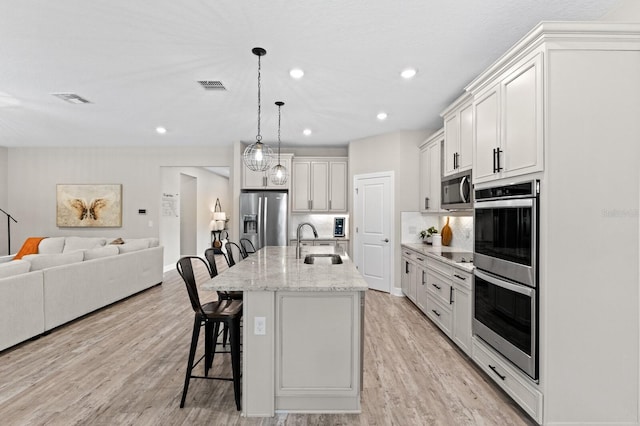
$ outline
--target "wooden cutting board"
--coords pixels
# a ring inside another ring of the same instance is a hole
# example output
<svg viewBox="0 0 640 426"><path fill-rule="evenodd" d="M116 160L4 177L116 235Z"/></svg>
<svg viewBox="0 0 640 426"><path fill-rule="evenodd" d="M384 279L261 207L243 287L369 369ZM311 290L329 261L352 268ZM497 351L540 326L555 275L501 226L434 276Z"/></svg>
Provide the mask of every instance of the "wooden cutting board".
<svg viewBox="0 0 640 426"><path fill-rule="evenodd" d="M447 217L447 219L446 223L442 229L441 231L442 243L443 246L449 246L451 242L452 238L452 231L449 225L449 217Z"/></svg>

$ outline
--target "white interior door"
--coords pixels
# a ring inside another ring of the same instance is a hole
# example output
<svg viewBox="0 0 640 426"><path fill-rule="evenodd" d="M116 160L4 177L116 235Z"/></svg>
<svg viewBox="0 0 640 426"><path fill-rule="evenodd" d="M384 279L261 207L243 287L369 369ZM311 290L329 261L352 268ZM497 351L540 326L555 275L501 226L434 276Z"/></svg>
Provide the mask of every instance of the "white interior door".
<svg viewBox="0 0 640 426"><path fill-rule="evenodd" d="M393 211L392 207L393 193L393 172L388 172L354 176L354 203L355 257L356 265L371 289L387 292L391 290L393 233Z"/></svg>

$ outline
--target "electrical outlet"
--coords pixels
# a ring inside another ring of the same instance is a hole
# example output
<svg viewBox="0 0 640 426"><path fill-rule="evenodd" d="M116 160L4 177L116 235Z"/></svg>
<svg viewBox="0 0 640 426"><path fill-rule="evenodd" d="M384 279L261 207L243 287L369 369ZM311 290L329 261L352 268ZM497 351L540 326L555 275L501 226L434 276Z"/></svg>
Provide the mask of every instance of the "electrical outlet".
<svg viewBox="0 0 640 426"><path fill-rule="evenodd" d="M266 335L266 318L264 317L254 317L254 335Z"/></svg>

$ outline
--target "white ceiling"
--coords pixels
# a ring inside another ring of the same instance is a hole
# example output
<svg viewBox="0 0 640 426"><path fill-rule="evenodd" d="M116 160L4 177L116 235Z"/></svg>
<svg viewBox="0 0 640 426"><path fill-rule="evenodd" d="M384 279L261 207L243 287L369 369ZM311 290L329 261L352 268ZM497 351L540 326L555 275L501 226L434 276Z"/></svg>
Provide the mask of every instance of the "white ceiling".
<svg viewBox="0 0 640 426"><path fill-rule="evenodd" d="M441 126L440 112L462 93L463 87L541 20L598 20L619 1L615 0L343 0L202 0L198 1L138 0L0 0L0 146L111 146L228 145L235 141L255 141L257 118L257 57L250 52L253 47L264 47L268 54L262 58L262 134L266 142L277 140L277 101L282 99L282 143L291 146L345 146L350 140L400 130L436 129ZM50 95L55 92L75 92L92 103L75 106ZM205 91L196 80L221 80L228 91ZM406 82L398 74L408 66L419 69L415 79ZM301 67L306 73L302 80L293 80L288 73L292 67ZM384 123L375 118L379 110L389 113ZM158 125L169 129L163 136L154 131ZM302 136L304 127L314 130L311 136Z"/></svg>

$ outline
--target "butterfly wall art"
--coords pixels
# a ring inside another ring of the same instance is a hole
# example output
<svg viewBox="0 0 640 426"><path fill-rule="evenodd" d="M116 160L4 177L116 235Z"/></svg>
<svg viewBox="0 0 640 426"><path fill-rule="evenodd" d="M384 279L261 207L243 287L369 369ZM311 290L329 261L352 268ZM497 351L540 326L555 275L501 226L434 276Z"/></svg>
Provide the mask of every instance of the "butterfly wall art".
<svg viewBox="0 0 640 426"><path fill-rule="evenodd" d="M122 184L58 184L56 190L57 207L56 212L56 223L58 227L122 227Z"/></svg>

